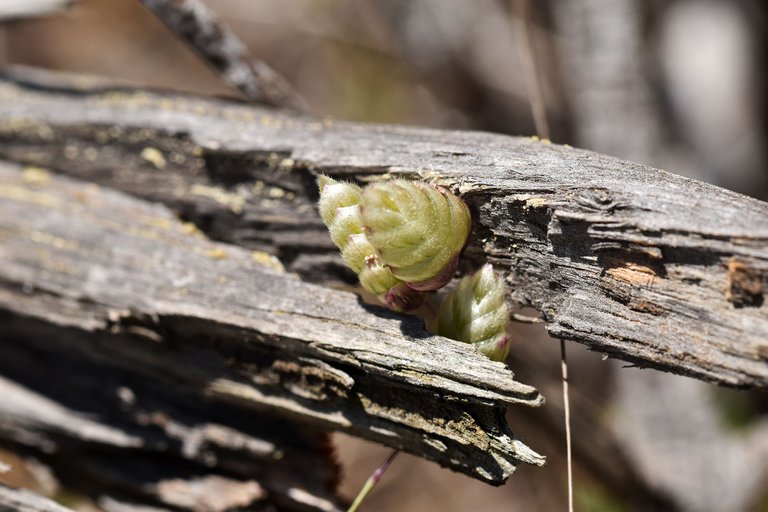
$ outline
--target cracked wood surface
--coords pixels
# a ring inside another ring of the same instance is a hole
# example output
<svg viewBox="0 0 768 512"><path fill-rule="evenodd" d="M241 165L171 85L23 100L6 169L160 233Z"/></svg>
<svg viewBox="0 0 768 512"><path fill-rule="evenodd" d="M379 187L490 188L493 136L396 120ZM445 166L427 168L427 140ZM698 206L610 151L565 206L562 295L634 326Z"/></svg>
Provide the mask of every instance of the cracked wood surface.
<svg viewBox="0 0 768 512"><path fill-rule="evenodd" d="M593 350L642 365L736 387L768 386L768 204L670 173L599 154L527 139L481 133L356 124L294 116L226 101L126 89L110 89L102 83L78 81L46 73L15 70L0 83L0 157L46 167L168 205L212 238L277 254L290 270L317 282L333 276L348 278L314 210L314 177L318 172L362 182L396 176L437 182L460 194L473 210L476 229L464 257L471 265L489 261L505 272L514 300L540 310L552 335L586 344Z"/></svg>
<svg viewBox="0 0 768 512"><path fill-rule="evenodd" d="M504 416L507 404L539 405L543 399L534 388L515 382L511 370L478 354L472 346L427 334L420 320L361 303L354 294L307 283L264 263L265 255L231 245L211 242L192 226L179 221L167 208L73 179L4 163L0 168L0 307L9 334L1 343L9 361L25 350L72 354L116 371L138 374L156 384L152 389L176 389L213 403L235 406L257 419L262 411L327 429L339 430L413 453L492 484L501 484L520 462L543 464L543 458L524 445L509 429ZM5 374L24 364L0 364Z"/></svg>

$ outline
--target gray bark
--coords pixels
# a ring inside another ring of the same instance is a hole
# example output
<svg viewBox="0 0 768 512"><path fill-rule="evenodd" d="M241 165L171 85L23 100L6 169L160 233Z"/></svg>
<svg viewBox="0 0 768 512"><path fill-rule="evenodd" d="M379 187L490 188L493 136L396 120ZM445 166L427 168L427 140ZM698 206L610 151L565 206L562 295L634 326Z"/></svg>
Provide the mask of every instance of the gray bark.
<svg viewBox="0 0 768 512"><path fill-rule="evenodd" d="M361 182L395 176L437 182L460 194L473 210L476 229L464 256L469 265L489 261L505 273L512 289L511 299L540 309L551 335L580 342L595 350L642 365L736 387L768 385L768 318L764 296L768 280L768 204L666 172L591 152L519 138L471 132L454 132L392 126L370 126L294 116L219 100L138 91L74 86L71 80L33 73L22 79L18 73L3 80L0 90L0 157L22 163L40 165L168 205L213 238L277 254L291 270L318 282L342 275L336 254L314 210L314 176L320 172Z"/></svg>
<svg viewBox="0 0 768 512"><path fill-rule="evenodd" d="M75 396L69 406L97 413L121 408L121 395L147 396L148 407L170 417L163 428L183 458L206 461L183 447L202 432L188 431L194 420L176 420L187 427L173 426L175 405L201 401L194 410L200 423L214 410L226 415L221 424L230 427L276 415L311 426L343 431L413 453L493 484L501 484L520 462L543 464L543 458L528 448L509 430L504 415L507 404L538 405L543 401L537 390L514 381L512 372L501 363L490 361L468 345L427 334L420 321L361 303L353 294L309 284L262 263L264 255L230 245L211 242L163 207L65 177L47 175L5 164L0 167L0 318L8 329L0 345L0 373L31 387L42 387L58 403L68 401L49 386L66 386ZM109 414L92 426L60 411L46 416L43 407L28 405L20 413L11 402L0 407L10 425L9 434L17 443L36 432L124 449L155 446L139 434L128 435L114 429ZM100 396L96 389L115 380L102 407L76 400L81 396ZM303 462L299 447L290 455L281 448L287 465ZM141 424L147 416L133 412L121 421ZM268 474L279 482L292 479L274 470L272 461ZM276 438L289 446L294 434L287 430Z"/></svg>

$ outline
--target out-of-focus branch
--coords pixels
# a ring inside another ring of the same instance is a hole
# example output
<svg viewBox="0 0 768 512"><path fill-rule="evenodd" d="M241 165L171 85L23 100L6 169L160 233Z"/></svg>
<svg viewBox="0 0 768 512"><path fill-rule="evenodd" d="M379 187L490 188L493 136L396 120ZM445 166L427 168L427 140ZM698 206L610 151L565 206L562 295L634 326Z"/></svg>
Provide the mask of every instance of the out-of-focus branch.
<svg viewBox="0 0 768 512"><path fill-rule="evenodd" d="M0 4L0 21L45 15L54 13L72 3L70 0L3 0Z"/></svg>
<svg viewBox="0 0 768 512"><path fill-rule="evenodd" d="M216 70L227 83L236 88L251 101L274 107L287 108L309 113L308 105L286 80L265 63L252 57L243 42L200 0L140 0L142 4L159 18L178 36L193 48L210 66Z"/></svg>
<svg viewBox="0 0 768 512"><path fill-rule="evenodd" d="M545 105L539 71L534 60L534 54L528 28L530 21L530 8L527 0L514 0L512 4L514 11L515 32L520 58L523 64L525 81L532 113L537 134L544 139L549 139L549 129L547 121Z"/></svg>

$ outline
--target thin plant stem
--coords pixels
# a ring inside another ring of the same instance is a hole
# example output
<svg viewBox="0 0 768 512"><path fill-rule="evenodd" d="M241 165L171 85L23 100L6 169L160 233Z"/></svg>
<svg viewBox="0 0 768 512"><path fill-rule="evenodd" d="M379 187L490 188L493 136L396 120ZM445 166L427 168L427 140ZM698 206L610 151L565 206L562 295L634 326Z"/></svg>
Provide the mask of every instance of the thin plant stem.
<svg viewBox="0 0 768 512"><path fill-rule="evenodd" d="M352 504L348 509L347 512L355 512L363 501L379 482L396 457L399 455L400 451L396 449L389 454L387 458L372 474L365 483L354 500Z"/></svg>
<svg viewBox="0 0 768 512"><path fill-rule="evenodd" d="M513 0L513 6L515 13L514 19L516 40L523 69L523 73L534 123L538 136L543 139L549 139L550 135L543 95L543 89L538 68L536 64L529 29L530 21L528 0Z"/></svg>
<svg viewBox="0 0 768 512"><path fill-rule="evenodd" d="M549 139L549 130L543 96L543 89L531 41L529 28L530 18L528 0L513 0L514 15L518 46L523 67L527 91L536 130L539 136L544 139ZM567 480L568 494L568 511L573 512L574 508L573 493L573 470L568 373L565 342L560 339L561 365L564 411L564 418L566 437Z"/></svg>
<svg viewBox="0 0 768 512"><path fill-rule="evenodd" d="M568 496L568 511L573 512L573 479L572 456L572 446L570 422L570 408L569 399L568 372L566 356L566 350L565 341L560 339L561 359L561 369L563 390L564 412L564 416L566 436L567 470Z"/></svg>

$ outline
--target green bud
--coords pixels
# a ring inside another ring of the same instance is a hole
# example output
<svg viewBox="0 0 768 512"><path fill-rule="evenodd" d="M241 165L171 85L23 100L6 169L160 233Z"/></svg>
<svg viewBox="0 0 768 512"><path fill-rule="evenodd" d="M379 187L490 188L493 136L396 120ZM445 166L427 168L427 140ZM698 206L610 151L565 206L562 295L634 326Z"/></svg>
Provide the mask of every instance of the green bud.
<svg viewBox="0 0 768 512"><path fill-rule="evenodd" d="M345 182L339 182L321 174L317 179L320 195L318 203L318 208L322 219L325 225L330 229L337 214L337 210L340 208L359 205L361 201L361 190L359 186Z"/></svg>
<svg viewBox="0 0 768 512"><path fill-rule="evenodd" d="M340 182L326 176L319 176L318 181L320 196L318 207L323 221L328 228L333 242L340 250L345 263L357 274L362 287L376 296L393 310L400 311L407 311L419 306L424 300L423 294L410 288L393 275L389 267L381 262L377 251L367 238L362 225L360 204L362 196L360 187L350 183Z"/></svg>
<svg viewBox="0 0 768 512"><path fill-rule="evenodd" d="M493 360L503 361L507 356L509 349L509 340L506 330L510 314L509 309L505 301L506 289L504 282L493 270L490 264L486 264L477 272L462 278L456 290L446 296L440 306L436 317L430 327L432 332L455 340L473 344L481 352Z"/></svg>
<svg viewBox="0 0 768 512"><path fill-rule="evenodd" d="M401 180L373 183L362 191L361 219L367 237L378 253L380 260L391 269L393 275L417 290L435 290L445 285L452 277L455 271L459 255L466 243L471 227L471 214L463 201L445 189L425 183Z"/></svg>

